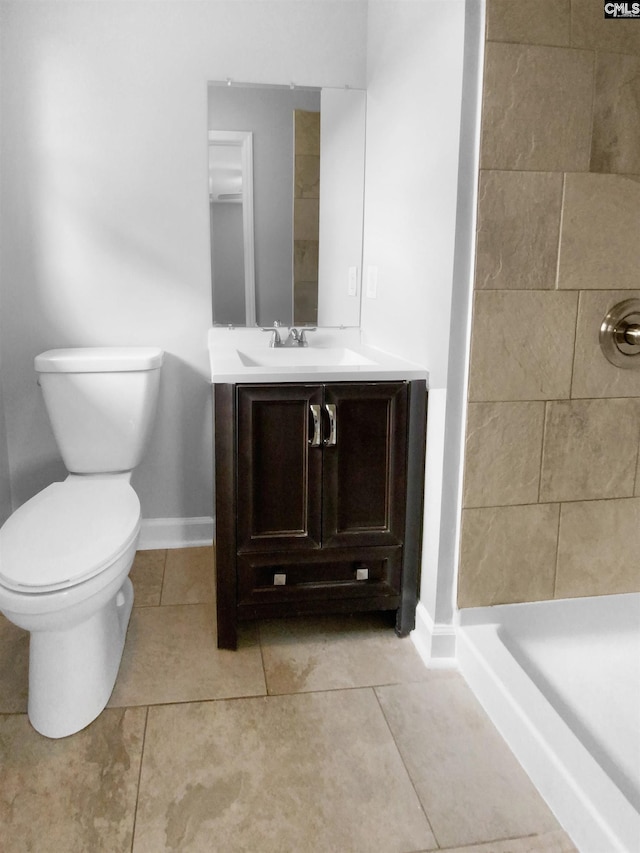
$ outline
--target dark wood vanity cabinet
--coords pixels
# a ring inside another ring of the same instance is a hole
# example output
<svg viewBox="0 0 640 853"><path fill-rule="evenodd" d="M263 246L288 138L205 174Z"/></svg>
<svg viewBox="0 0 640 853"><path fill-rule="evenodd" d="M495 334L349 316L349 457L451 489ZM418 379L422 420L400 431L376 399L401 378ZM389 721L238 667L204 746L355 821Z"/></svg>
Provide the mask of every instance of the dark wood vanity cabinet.
<svg viewBox="0 0 640 853"><path fill-rule="evenodd" d="M421 545L426 397L424 381L355 383L214 385L216 492L216 554L218 645L222 648L236 648L238 621L299 614L388 610L396 611L396 632L406 634L414 627Z"/></svg>

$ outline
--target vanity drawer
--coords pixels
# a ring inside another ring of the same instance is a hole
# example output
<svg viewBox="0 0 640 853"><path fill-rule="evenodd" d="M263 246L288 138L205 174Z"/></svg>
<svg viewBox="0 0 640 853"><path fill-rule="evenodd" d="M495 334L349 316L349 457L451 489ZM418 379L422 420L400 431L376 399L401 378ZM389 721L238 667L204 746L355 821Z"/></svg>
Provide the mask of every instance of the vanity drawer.
<svg viewBox="0 0 640 853"><path fill-rule="evenodd" d="M259 555L244 555L238 558L238 606L254 603L309 601L316 599L327 601L333 599L357 599L375 596L398 596L401 586L401 572L402 548L359 550L358 554L346 552L334 555L329 559L324 555L307 555L303 560L290 553Z"/></svg>

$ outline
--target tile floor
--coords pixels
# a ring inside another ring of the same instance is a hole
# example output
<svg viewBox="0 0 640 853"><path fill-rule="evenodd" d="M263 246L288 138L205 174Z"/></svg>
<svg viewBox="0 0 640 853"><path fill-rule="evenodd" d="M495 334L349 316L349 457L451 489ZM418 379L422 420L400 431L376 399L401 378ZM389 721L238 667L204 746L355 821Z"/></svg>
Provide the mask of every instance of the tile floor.
<svg viewBox="0 0 640 853"><path fill-rule="evenodd" d="M567 853L575 850L457 673L425 669L410 639L399 640L384 620L375 615L259 623L243 628L238 652L216 650L211 547L138 553L132 572L136 599L119 677L107 710L83 732L59 741L47 740L30 728L26 715L27 675L27 636L0 616L0 848L5 853L129 853L232 853L359 853L412 853L440 849L470 853Z"/></svg>

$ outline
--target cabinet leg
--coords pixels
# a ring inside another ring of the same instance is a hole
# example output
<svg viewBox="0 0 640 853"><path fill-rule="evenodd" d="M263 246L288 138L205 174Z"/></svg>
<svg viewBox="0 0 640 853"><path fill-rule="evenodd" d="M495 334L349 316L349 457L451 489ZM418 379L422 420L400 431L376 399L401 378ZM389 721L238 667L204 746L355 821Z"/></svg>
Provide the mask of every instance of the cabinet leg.
<svg viewBox="0 0 640 853"><path fill-rule="evenodd" d="M235 617L231 618L223 616L218 611L217 630L217 645L218 649L237 650L237 621Z"/></svg>
<svg viewBox="0 0 640 853"><path fill-rule="evenodd" d="M415 627L415 608L411 611L407 612L407 608L400 607L396 612L396 617L395 632L398 637L407 637Z"/></svg>
<svg viewBox="0 0 640 853"><path fill-rule="evenodd" d="M237 632L235 631L225 633L225 636L221 635L220 630L218 633L218 638L217 647L221 649L237 651Z"/></svg>

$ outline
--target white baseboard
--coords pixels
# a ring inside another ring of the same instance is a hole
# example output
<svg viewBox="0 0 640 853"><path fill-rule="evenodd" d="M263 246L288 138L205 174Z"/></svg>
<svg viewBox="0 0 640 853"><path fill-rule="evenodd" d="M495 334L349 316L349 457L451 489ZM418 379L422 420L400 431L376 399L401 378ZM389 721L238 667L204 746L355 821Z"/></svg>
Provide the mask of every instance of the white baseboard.
<svg viewBox="0 0 640 853"><path fill-rule="evenodd" d="M194 518L165 518L143 519L137 548L141 550L179 548L211 545L213 541L213 517L196 517Z"/></svg>
<svg viewBox="0 0 640 853"><path fill-rule="evenodd" d="M439 625L434 623L424 605L418 601L416 612L416 627L410 635L418 651L426 666L433 668L451 669L457 668L456 647L456 629L454 625Z"/></svg>

